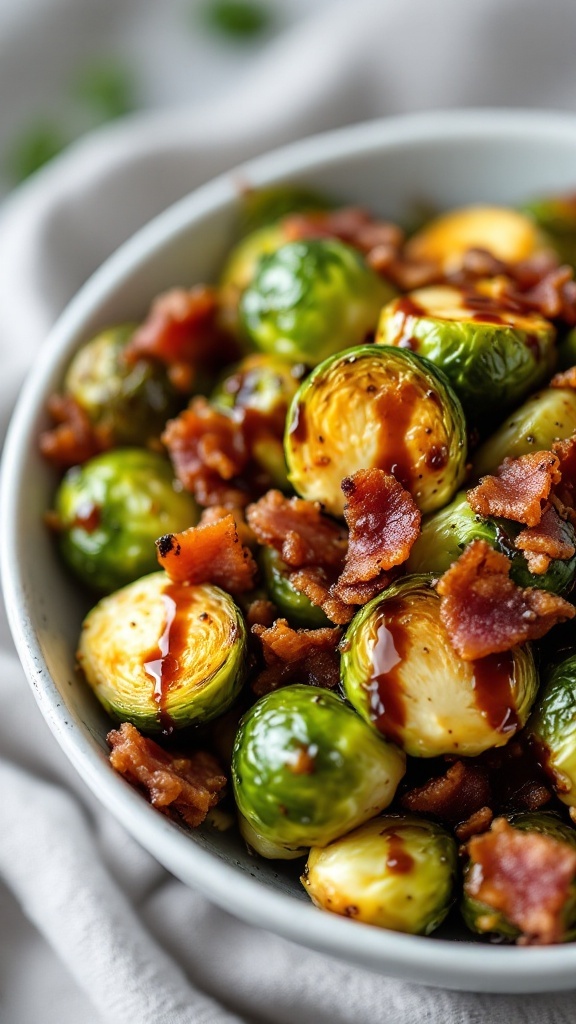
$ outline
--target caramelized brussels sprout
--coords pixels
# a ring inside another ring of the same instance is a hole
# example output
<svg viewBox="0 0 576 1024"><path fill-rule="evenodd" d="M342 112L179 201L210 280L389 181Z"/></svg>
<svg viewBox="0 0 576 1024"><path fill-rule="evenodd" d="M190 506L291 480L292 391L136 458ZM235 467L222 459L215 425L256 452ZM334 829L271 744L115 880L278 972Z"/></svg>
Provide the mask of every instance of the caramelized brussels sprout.
<svg viewBox="0 0 576 1024"><path fill-rule="evenodd" d="M344 499L340 484L343 478L361 469L376 467L393 473L412 494L422 512L430 512L445 505L462 483L466 462L466 428L461 405L441 371L425 360L404 349L372 345L359 347L331 358L319 366L303 384L294 399L288 416L285 445L290 482L302 497L323 502L328 512L338 516L342 514Z"/></svg>
<svg viewBox="0 0 576 1024"><path fill-rule="evenodd" d="M569 438L576 430L576 391L566 388L544 388L533 395L511 414L494 433L483 442L474 455L472 466L472 478L476 479L484 475L494 472L506 457L515 458L534 451L550 450L554 441Z"/></svg>
<svg viewBox="0 0 576 1024"><path fill-rule="evenodd" d="M327 627L332 625L320 607L313 604L305 595L294 588L288 578L289 569L282 560L280 556L273 548L263 547L260 554L260 561L266 589L270 598L278 609L281 615L286 618L292 627L309 628L318 628Z"/></svg>
<svg viewBox="0 0 576 1024"><path fill-rule="evenodd" d="M244 292L240 301L240 315L244 329L256 348L295 362L301 362L312 367L334 353L365 341L367 335L375 330L381 306L392 298L396 291L369 268L357 250L335 239L324 239L289 242L261 260L254 280Z"/></svg>
<svg viewBox="0 0 576 1024"><path fill-rule="evenodd" d="M435 286L421 289L391 301L381 312L376 342L406 347L429 359L445 372L468 414L478 421L496 417L519 401L552 372L555 356L555 330L551 324L535 313L522 315L505 311L483 313L468 307L464 291L452 286Z"/></svg>
<svg viewBox="0 0 576 1024"><path fill-rule="evenodd" d="M483 249L505 262L521 261L546 248L546 240L531 218L513 209L481 205L476 205L452 210L433 219L410 239L406 248L406 254L409 259L439 264L445 273L456 272L461 266L464 255L471 248Z"/></svg>
<svg viewBox="0 0 576 1024"><path fill-rule="evenodd" d="M373 819L324 848L312 848L301 881L316 906L368 924L412 934L429 934L439 927L453 903L457 864L456 844L450 834L438 824L412 815L384 815Z"/></svg>
<svg viewBox="0 0 576 1024"><path fill-rule="evenodd" d="M259 700L247 713L241 722L233 753L232 772L235 797L240 812L251 828L251 845L266 857L268 849L284 848L288 853L302 847L325 845L383 810L392 800L405 768L404 754L395 747L383 741L335 694L311 686L293 685L272 692Z"/></svg>
<svg viewBox="0 0 576 1024"><path fill-rule="evenodd" d="M167 419L177 413L182 403L169 381L164 367L149 360L141 359L132 364L124 359L124 350L134 331L134 325L127 324L105 330L81 347L70 364L64 382L65 389L86 412L93 423L107 430L115 445L131 445L144 444L149 438L160 435Z"/></svg>
<svg viewBox="0 0 576 1024"><path fill-rule="evenodd" d="M570 807L576 807L576 650L550 668L527 728L527 732L536 756L549 776L560 799Z"/></svg>
<svg viewBox="0 0 576 1024"><path fill-rule="evenodd" d="M481 516L474 512L467 501L465 492L460 492L449 505L425 518L420 535L411 550L406 566L408 572L443 574L473 540L482 539L511 559L510 577L521 587L535 587L560 594L570 592L576 573L576 555L567 560L553 559L545 573L537 574L530 572L524 554L514 547L514 540L522 528L520 524L507 520ZM561 521L561 528L567 543L576 545L576 535L571 523Z"/></svg>
<svg viewBox="0 0 576 1024"><path fill-rule="evenodd" d="M198 511L195 501L174 478L172 468L166 459L145 449L125 448L106 452L67 472L56 494L55 509L59 524L60 549L66 562L80 580L97 590L111 591L157 568L155 540L166 533L180 532L198 521Z"/></svg>
<svg viewBox="0 0 576 1024"><path fill-rule="evenodd" d="M440 618L440 599L433 585L433 577L413 575L393 584L361 609L351 622L342 645L341 677L345 695L353 706L374 729L415 757L431 757L447 754L475 756L490 748L503 746L525 723L536 694L538 679L533 657L528 646L515 647L510 651L473 661L462 661L452 646Z"/></svg>
<svg viewBox="0 0 576 1024"><path fill-rule="evenodd" d="M576 195L560 195L539 198L524 205L523 211L531 217L537 226L544 234L562 262L576 267Z"/></svg>
<svg viewBox="0 0 576 1024"><path fill-rule="evenodd" d="M84 620L77 657L80 667L98 699L116 720L130 722L144 732L170 731L210 720L224 713L232 704L241 689L246 669L246 632L243 617L230 596L217 587L206 584L195 586L173 583L164 572L158 572L138 580L101 600Z"/></svg>

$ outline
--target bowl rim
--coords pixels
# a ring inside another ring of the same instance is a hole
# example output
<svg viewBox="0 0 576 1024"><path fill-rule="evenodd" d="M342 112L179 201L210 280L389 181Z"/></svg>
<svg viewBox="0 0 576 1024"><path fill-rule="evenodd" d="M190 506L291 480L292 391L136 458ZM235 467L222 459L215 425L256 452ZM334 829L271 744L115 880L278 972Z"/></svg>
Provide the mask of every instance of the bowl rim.
<svg viewBox="0 0 576 1024"><path fill-rule="evenodd" d="M161 247L191 230L197 220L209 216L238 196L237 181L247 180L259 187L335 163L352 154L362 156L428 141L436 143L470 139L527 139L536 134L541 141L573 137L576 147L576 116L565 112L479 109L406 115L365 122L307 138L243 163L195 190L149 222L110 256L72 299L51 330L22 389L5 439L0 496L0 565L9 622L15 644L38 705L56 739L86 784L136 839L177 876L185 880L193 874L196 888L218 905L250 923L268 929L294 941L367 968L424 983L456 989L499 992L532 992L574 987L576 975L576 945L524 948L493 946L390 932L321 912L308 903L272 889L192 841L188 832L158 813L103 761L95 743L67 712L44 661L31 618L20 566L19 511L28 452L35 441L35 418L44 397L47 375L68 358L85 321Z"/></svg>

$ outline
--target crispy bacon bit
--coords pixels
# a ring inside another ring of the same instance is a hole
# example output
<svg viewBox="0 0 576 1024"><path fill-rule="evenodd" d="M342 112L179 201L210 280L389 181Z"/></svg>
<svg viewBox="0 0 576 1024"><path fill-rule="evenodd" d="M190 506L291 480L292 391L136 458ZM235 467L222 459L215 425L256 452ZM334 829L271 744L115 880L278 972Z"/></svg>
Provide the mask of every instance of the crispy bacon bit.
<svg viewBox="0 0 576 1024"><path fill-rule="evenodd" d="M455 827L454 831L457 838L462 842L468 841L472 836L480 834L488 830L493 820L493 813L490 807L485 806L474 812L468 819Z"/></svg>
<svg viewBox="0 0 576 1024"><path fill-rule="evenodd" d="M448 768L444 775L431 779L421 786L410 790L401 797L401 803L403 807L416 813L430 814L442 820L453 823L461 822L479 810L491 801L491 789L487 771L483 766L469 764L462 761L457 761Z"/></svg>
<svg viewBox="0 0 576 1024"><path fill-rule="evenodd" d="M94 426L83 408L69 395L54 394L48 399L47 408L56 425L40 434L39 445L41 453L51 464L60 469L66 469L72 466L81 464L101 452L111 447L112 441L108 431Z"/></svg>
<svg viewBox="0 0 576 1024"><path fill-rule="evenodd" d="M471 543L460 557L439 580L437 589L442 598L440 615L451 642L457 652L464 660L474 660L490 654L507 650L520 643L542 637L557 623L574 617L576 610L571 604L556 595L538 589L517 587L509 577L510 561L506 556L493 550L485 541L477 540Z"/></svg>
<svg viewBox="0 0 576 1024"><path fill-rule="evenodd" d="M382 590L390 582L387 570L404 563L419 533L421 514L412 497L393 476L380 469L362 470L343 480L341 486L347 499L344 509L344 517L349 528L349 545L343 572L332 591L346 604L363 604Z"/></svg>
<svg viewBox="0 0 576 1024"><path fill-rule="evenodd" d="M213 523L190 528L180 533L165 535L156 542L158 559L161 566L175 582L185 582L193 584L210 583L220 586L231 593L239 593L253 588L257 567L249 550L241 544L233 515L231 514Z"/></svg>
<svg viewBox="0 0 576 1024"><path fill-rule="evenodd" d="M246 620L249 627L260 625L264 627L271 627L278 616L278 611L275 605L267 599L257 598L250 603L246 612Z"/></svg>
<svg viewBox="0 0 576 1024"><path fill-rule="evenodd" d="M515 547L524 552L529 570L536 574L545 573L553 559L567 559L572 557L576 550L574 546L569 540L564 522L560 517L554 506L550 505L545 509L540 524L523 530L515 539Z"/></svg>
<svg viewBox="0 0 576 1024"><path fill-rule="evenodd" d="M212 524L230 515L233 516L241 543L246 546L251 548L255 548L257 544L256 538L253 532L246 522L243 508L215 505L203 509L199 523L202 526Z"/></svg>
<svg viewBox="0 0 576 1024"><path fill-rule="evenodd" d="M554 375L549 384L550 387L561 389L565 388L576 389L576 366L573 366L565 370Z"/></svg>
<svg viewBox="0 0 576 1024"><path fill-rule="evenodd" d="M298 591L302 593L315 605L321 608L329 619L338 625L348 623L353 618L356 609L352 606L345 603L331 592L335 582L334 577L320 566L310 566L290 573L288 577L289 581Z"/></svg>
<svg viewBox="0 0 576 1024"><path fill-rule="evenodd" d="M478 514L504 517L531 526L537 525L542 517L543 503L548 499L552 486L560 481L560 459L552 452L535 452L515 458L506 458L499 467L496 474L483 477L477 486L467 492L468 503Z"/></svg>
<svg viewBox="0 0 576 1024"><path fill-rule="evenodd" d="M326 211L310 211L288 215L283 223L287 240L292 241L308 238L335 237L367 253L378 245L391 245L397 250L403 242L404 233L398 225L385 221L378 221L367 211L359 207L344 207Z"/></svg>
<svg viewBox="0 0 576 1024"><path fill-rule="evenodd" d="M151 804L166 813L176 812L190 827L196 827L203 822L207 814L221 799L226 780L216 759L209 752L197 751L186 757L178 757L165 751L151 739L143 737L131 723L123 723L118 730L111 731L106 738L111 749L110 761L115 770L125 776L130 783L144 790Z"/></svg>
<svg viewBox="0 0 576 1024"><path fill-rule="evenodd" d="M266 667L261 671L252 684L253 691L259 696L292 682L297 682L332 689L339 684L339 658L337 646L341 637L341 630L337 628L305 629L293 630L285 619L277 619L269 629L259 625L252 626L252 633L259 638Z"/></svg>
<svg viewBox="0 0 576 1024"><path fill-rule="evenodd" d="M261 544L271 546L279 553L286 564L294 568L306 566L321 566L340 570L344 562L347 546L347 533L338 524L324 515L319 502L313 502L294 497L289 499L276 490L271 490L255 504L248 507L246 515L249 524Z"/></svg>
<svg viewBox="0 0 576 1024"><path fill-rule="evenodd" d="M571 889L576 871L576 851L547 835L514 829L503 817L495 820L490 831L472 838L468 844L471 867L464 885L466 893L502 914L522 932L521 943L543 945L559 942L564 938L563 912L571 894Z"/></svg>
<svg viewBox="0 0 576 1024"><path fill-rule="evenodd" d="M247 484L237 479L247 466L249 457L241 426L230 417L216 410L203 397L197 397L178 417L168 423L162 439L168 450L177 475L186 489L192 492L201 505L220 505L245 506L250 499L251 495Z"/></svg>

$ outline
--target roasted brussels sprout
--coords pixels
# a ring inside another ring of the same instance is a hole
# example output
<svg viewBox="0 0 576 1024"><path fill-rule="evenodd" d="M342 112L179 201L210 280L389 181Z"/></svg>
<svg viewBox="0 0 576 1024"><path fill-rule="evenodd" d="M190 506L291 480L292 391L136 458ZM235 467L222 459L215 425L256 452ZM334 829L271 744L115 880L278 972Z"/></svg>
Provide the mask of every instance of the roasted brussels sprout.
<svg viewBox="0 0 576 1024"><path fill-rule="evenodd" d="M562 196L560 195L539 198L524 205L523 211L531 217L537 226L542 231L562 262L576 267L576 194Z"/></svg>
<svg viewBox="0 0 576 1024"><path fill-rule="evenodd" d="M136 448L124 448L106 452L67 472L56 494L55 507L59 528L60 549L67 564L83 582L100 591L111 591L157 568L155 541L159 536L184 530L198 521L198 511L195 501L174 478L172 468L166 459L156 453Z"/></svg>
<svg viewBox="0 0 576 1024"><path fill-rule="evenodd" d="M477 422L496 417L519 401L552 372L555 356L555 328L536 313L522 315L505 311L483 313L469 307L463 290L450 286L436 286L421 289L391 301L381 312L376 342L408 348L429 359L445 372L468 414Z"/></svg>
<svg viewBox="0 0 576 1024"><path fill-rule="evenodd" d="M528 721L527 732L536 756L549 776L560 799L570 807L576 807L576 650L550 667L533 713Z"/></svg>
<svg viewBox="0 0 576 1024"><path fill-rule="evenodd" d="M483 540L511 559L510 577L521 587L530 586L560 594L568 593L573 585L576 572L576 555L567 560L553 559L545 573L537 574L530 572L524 554L514 547L514 539L522 529L521 525L508 520L479 516L468 504L465 492L460 492L449 505L425 518L420 535L413 546L406 564L408 572L443 574L471 542L477 539ZM560 527L568 544L576 545L576 535L571 523L560 520Z"/></svg>
<svg viewBox="0 0 576 1024"><path fill-rule="evenodd" d="M443 922L453 901L457 864L456 844L450 834L438 824L412 815L384 815L373 819L324 848L313 848L310 852L306 868L301 880L316 906L373 925L411 934L430 934Z"/></svg>
<svg viewBox="0 0 576 1024"><path fill-rule="evenodd" d="M251 828L251 844L266 857L270 848L284 847L288 853L302 847L325 845L383 810L392 800L405 768L405 759L401 751L381 739L335 694L311 686L293 685L272 692L259 700L247 713L241 722L233 753L232 772L235 797L240 812Z"/></svg>
<svg viewBox="0 0 576 1024"><path fill-rule="evenodd" d="M452 210L439 216L427 224L410 239L406 248L406 254L409 259L439 264L445 274L460 270L464 256L469 249L483 249L505 262L521 261L546 248L548 244L531 217L510 208L476 205Z"/></svg>
<svg viewBox="0 0 576 1024"><path fill-rule="evenodd" d="M572 328L566 335L559 340L557 348L558 353L557 370L565 370L576 365L576 328Z"/></svg>
<svg viewBox="0 0 576 1024"><path fill-rule="evenodd" d="M502 424L474 453L471 476L475 479L494 472L506 457L514 458L535 451L550 450L554 441L569 438L576 430L576 391L566 388L544 388L533 395L509 416Z"/></svg>
<svg viewBox="0 0 576 1024"><path fill-rule="evenodd" d="M73 397L86 412L92 422L105 430L115 445L131 445L144 444L149 438L160 435L167 419L177 413L183 402L169 382L164 366L142 358L134 363L128 363L124 357L125 348L135 330L134 325L127 324L105 330L81 347L70 364L64 382L65 391Z"/></svg>
<svg viewBox="0 0 576 1024"><path fill-rule="evenodd" d="M288 578L289 569L282 560L280 556L272 547L262 547L260 555L260 563L267 592L281 614L293 627L312 628L328 627L332 624L319 606L313 604L305 595L294 588Z"/></svg>
<svg viewBox="0 0 576 1024"><path fill-rule="evenodd" d="M325 238L287 243L270 255L262 259L253 282L243 293L240 303L240 315L244 330L257 348L294 362L300 362L313 367L329 356L353 345L361 344L376 327L381 306L393 297L396 291L369 268L357 250L335 239Z"/></svg>
<svg viewBox="0 0 576 1024"><path fill-rule="evenodd" d="M130 722L144 732L170 731L210 720L227 711L241 689L246 669L246 632L243 617L230 596L215 586L176 584L162 571L138 580L101 600L85 619L77 655L79 664L98 699L116 720Z"/></svg>
<svg viewBox="0 0 576 1024"><path fill-rule="evenodd" d="M282 222L265 225L245 236L232 250L220 276L219 303L223 325L237 337L243 336L239 320L238 309L240 298L245 289L252 283L261 260L264 256L274 252L288 241Z"/></svg>
<svg viewBox="0 0 576 1024"><path fill-rule="evenodd" d="M504 745L525 723L536 694L538 679L533 657L528 646L515 647L510 651L473 661L462 661L452 646L440 618L440 599L429 576L413 575L393 584L362 608L351 622L342 645L341 676L345 695L353 706L374 729L415 757L432 757L444 754L475 756L490 748Z"/></svg>
<svg viewBox="0 0 576 1024"><path fill-rule="evenodd" d="M330 209L333 205L326 197L309 189L294 184L286 184L258 189L251 189L242 194L242 201L240 231L244 234L254 232L260 228L278 221L290 214Z"/></svg>
<svg viewBox="0 0 576 1024"><path fill-rule="evenodd" d="M376 467L391 472L408 489L423 512L430 512L445 505L462 483L466 462L466 428L461 405L441 371L425 360L404 349L371 345L356 348L331 358L319 366L303 384L294 399L288 416L285 443L290 482L302 497L323 502L328 512L337 516L342 514L344 499L340 484L343 478L361 469Z"/></svg>

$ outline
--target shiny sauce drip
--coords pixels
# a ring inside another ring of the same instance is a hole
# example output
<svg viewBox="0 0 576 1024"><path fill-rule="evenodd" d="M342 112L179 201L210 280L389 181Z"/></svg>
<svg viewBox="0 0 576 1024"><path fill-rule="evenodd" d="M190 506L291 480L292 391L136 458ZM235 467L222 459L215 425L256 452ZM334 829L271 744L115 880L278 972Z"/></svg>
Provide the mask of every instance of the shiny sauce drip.
<svg viewBox="0 0 576 1024"><path fill-rule="evenodd" d="M169 583L161 596L165 611L165 624L156 649L151 651L143 666L145 672L154 682L153 698L158 708L160 724L164 735L170 735L174 729L174 722L167 709L168 698L172 689L180 680L181 660L188 646L189 632L189 609L194 600L189 588L182 584Z"/></svg>
<svg viewBox="0 0 576 1024"><path fill-rule="evenodd" d="M376 636L371 653L372 660L370 677L364 685L369 699L369 715L377 729L390 740L400 741L406 718L402 687L398 673L409 648L409 633L402 624L395 619L396 608L392 602L386 602L386 612L381 612L376 625Z"/></svg>
<svg viewBox="0 0 576 1024"><path fill-rule="evenodd" d="M395 346L402 348L408 348L416 352L418 346L418 339L413 336L414 318L418 318L425 314L425 310L409 296L405 295L396 300L394 304L393 321L395 336L392 342Z"/></svg>
<svg viewBox="0 0 576 1024"><path fill-rule="evenodd" d="M490 655L472 662L474 675L473 685L476 705L488 722L491 728L506 735L515 733L520 726L515 704L513 688L514 676L514 660L512 652L507 651Z"/></svg>
<svg viewBox="0 0 576 1024"><path fill-rule="evenodd" d="M476 313L470 318L477 322L500 325L504 325L507 321L499 314L486 311L487 312L482 312Z"/></svg>
<svg viewBox="0 0 576 1024"><path fill-rule="evenodd" d="M404 840L396 833L391 833L385 833L388 843L388 853L386 861L386 868L388 872L396 874L408 874L412 869L415 861L405 848Z"/></svg>
<svg viewBox="0 0 576 1024"><path fill-rule="evenodd" d="M413 481L414 473L413 459L408 447L406 436L415 417L415 412L418 402L423 399L414 384L395 382L376 398L378 426L378 449L375 462L376 467L392 474L408 491Z"/></svg>
<svg viewBox="0 0 576 1024"><path fill-rule="evenodd" d="M308 438L308 426L305 407L303 403L299 402L294 407L292 417L288 429L288 433L290 438L297 443L304 444Z"/></svg>

